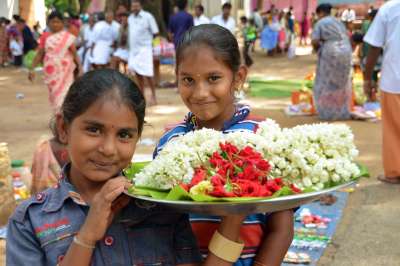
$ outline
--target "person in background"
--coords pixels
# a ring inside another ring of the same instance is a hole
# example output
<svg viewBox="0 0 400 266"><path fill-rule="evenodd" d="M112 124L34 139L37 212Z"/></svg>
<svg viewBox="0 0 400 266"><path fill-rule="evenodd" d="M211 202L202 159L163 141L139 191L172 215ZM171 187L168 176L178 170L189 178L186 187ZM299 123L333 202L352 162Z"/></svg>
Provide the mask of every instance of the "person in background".
<svg viewBox="0 0 400 266"><path fill-rule="evenodd" d="M373 5L371 5L368 10L368 14L369 14L375 9Z"/></svg>
<svg viewBox="0 0 400 266"><path fill-rule="evenodd" d="M251 18L253 18L257 31L257 32L261 32L263 29L263 20L258 10L258 8L254 8L253 12L252 13Z"/></svg>
<svg viewBox="0 0 400 266"><path fill-rule="evenodd" d="M18 67L22 65L23 59L23 43L21 39L18 35L14 34L11 34L10 37L9 48L11 52L13 58L13 62L14 66Z"/></svg>
<svg viewBox="0 0 400 266"><path fill-rule="evenodd" d="M121 69L120 68L120 67L121 62L124 68L124 73L128 72L127 71L127 66L129 54L128 45L128 18L129 14L127 13L121 13L119 14L120 20L120 30L118 35L117 46L116 50L115 51L111 60L111 67L117 70Z"/></svg>
<svg viewBox="0 0 400 266"><path fill-rule="evenodd" d="M200 4L195 6L194 27L202 24L208 24L210 23L210 19L204 15L204 7Z"/></svg>
<svg viewBox="0 0 400 266"><path fill-rule="evenodd" d="M366 68L364 74L364 91L369 100L375 100L374 96L377 92L376 86L372 81L373 72L377 61L383 49L383 57L380 84L380 95L382 115L382 136L383 134L382 154L384 174L378 176L378 180L391 184L400 184L400 122L398 115L400 108L400 56L399 52L400 42L400 1L389 1L380 8L363 41L370 45L366 62Z"/></svg>
<svg viewBox="0 0 400 266"><path fill-rule="evenodd" d="M308 17L307 12L304 12L302 21L301 22L301 30L300 41L300 45L307 45L307 41L310 29L310 20Z"/></svg>
<svg viewBox="0 0 400 266"><path fill-rule="evenodd" d="M129 14L129 11L127 7L123 4L119 4L115 12L115 18L116 22L120 23L121 24L122 22L123 17L122 19L122 17L126 15L124 14Z"/></svg>
<svg viewBox="0 0 400 266"><path fill-rule="evenodd" d="M351 73L352 65L352 48L345 27L342 22L331 16L332 5L328 4L320 4L316 10L319 20L314 27L312 35L312 44L315 50L318 51L318 60L316 74L313 91L314 93L314 100L320 120L341 120L350 119L350 110L352 95Z"/></svg>
<svg viewBox="0 0 400 266"><path fill-rule="evenodd" d="M64 29L64 19L61 13L54 11L47 18L48 25L51 31L42 35L39 41L39 48L31 67L28 78L33 81L35 76L34 69L43 60L44 80L49 92L49 102L54 114L58 113L70 86L74 80L74 71L76 67L80 70L81 69L80 60L76 50L75 43L76 37Z"/></svg>
<svg viewBox="0 0 400 266"><path fill-rule="evenodd" d="M95 25L93 31L93 41L90 53L91 55L91 64L94 69L101 68L105 68L109 65L110 61L114 43L117 39L117 33L115 28L112 24L113 20L112 12L108 11L106 16L103 14L99 14L98 18L99 20Z"/></svg>
<svg viewBox="0 0 400 266"><path fill-rule="evenodd" d="M266 23L264 23L264 28L262 32L261 33L261 48L265 49L267 53L269 56L273 56L275 53L278 42L278 34L280 29L280 25L279 21L277 17L270 14L267 19Z"/></svg>
<svg viewBox="0 0 400 266"><path fill-rule="evenodd" d="M38 41L41 35L42 34L40 24L38 20L37 22L33 27L33 35L36 42Z"/></svg>
<svg viewBox="0 0 400 266"><path fill-rule="evenodd" d="M363 37L367 34L368 30L378 11L378 10L374 9L368 14L368 18L363 22L361 30L361 35L362 37L360 41L361 41L361 47L359 55L360 57L360 66L363 73L366 69L367 57L370 46L367 42L363 42ZM378 75L381 70L382 62L382 56L381 54L378 58L373 70L372 79L373 83L376 84L378 83Z"/></svg>
<svg viewBox="0 0 400 266"><path fill-rule="evenodd" d="M254 46L254 43L257 37L257 32L255 24L253 19L252 18L248 20L245 16L241 16L240 20L242 24L242 32L244 44L243 47L243 57L245 61L245 66L249 67L253 64L253 60L250 55L249 53L252 46Z"/></svg>
<svg viewBox="0 0 400 266"><path fill-rule="evenodd" d="M114 19L114 12L110 11L106 12L106 21L111 21L111 25L113 30L113 35L115 39L113 44L113 48L116 48L117 44L117 41L119 37L120 29L121 26L119 22ZM120 13L119 15L123 15L123 14L124 13ZM125 15L128 13L127 11L124 15ZM119 18L122 19L124 18Z"/></svg>
<svg viewBox="0 0 400 266"><path fill-rule="evenodd" d="M285 51L287 41L288 23L285 12L282 9L279 13L278 18L279 23L278 40L278 44L277 49L278 53L284 53Z"/></svg>
<svg viewBox="0 0 400 266"><path fill-rule="evenodd" d="M23 51L24 55L37 47L37 43L35 40L31 30L27 24L26 23L24 19L20 18L17 22L17 26L18 30L22 33L23 47Z"/></svg>
<svg viewBox="0 0 400 266"><path fill-rule="evenodd" d="M82 69L84 74L85 73L90 70L91 61L90 54L90 48L92 47L94 38L94 36L95 16L91 13L88 18L88 23L86 24L82 27L80 35L81 39L81 46L78 52L79 55L81 60L83 69Z"/></svg>
<svg viewBox="0 0 400 266"><path fill-rule="evenodd" d="M1 17L0 20L0 66L5 66L8 62L9 43L7 31L7 20L5 17Z"/></svg>
<svg viewBox="0 0 400 266"><path fill-rule="evenodd" d="M135 73L137 78L139 88L144 95L145 82L146 84L147 82L151 90L151 100L149 101L149 105L157 105L155 86L153 78L154 74L153 55L152 46L153 38L159 34L159 29L155 19L149 12L144 11L140 0L132 0L131 7L131 14L128 19L128 26L129 32L128 39L129 47L128 70Z"/></svg>
<svg viewBox="0 0 400 266"><path fill-rule="evenodd" d="M341 19L344 23L350 22L354 22L352 21L356 20L356 14L354 10L349 7L349 8L346 9L342 12Z"/></svg>
<svg viewBox="0 0 400 266"><path fill-rule="evenodd" d="M212 18L211 23L219 25L227 29L232 33L235 34L235 30L236 26L234 18L230 16L232 8L232 6L229 2L222 4L222 14L215 16Z"/></svg>
<svg viewBox="0 0 400 266"><path fill-rule="evenodd" d="M179 10L178 13L174 14L170 19L168 26L169 39L173 41L175 46L176 47L177 47L180 40L184 33L190 28L194 25L193 16L186 11L187 5L187 0L178 0L176 3Z"/></svg>
<svg viewBox="0 0 400 266"><path fill-rule="evenodd" d="M72 15L68 18L67 23L67 27L68 31L76 37L77 37L77 41L80 33L81 23L79 16L73 15Z"/></svg>
<svg viewBox="0 0 400 266"><path fill-rule="evenodd" d="M349 8L345 10L344 10L341 16L341 19L344 24L345 24L348 31L348 35L350 39L351 37L354 25L353 24L356 19L356 14L354 10L350 8Z"/></svg>

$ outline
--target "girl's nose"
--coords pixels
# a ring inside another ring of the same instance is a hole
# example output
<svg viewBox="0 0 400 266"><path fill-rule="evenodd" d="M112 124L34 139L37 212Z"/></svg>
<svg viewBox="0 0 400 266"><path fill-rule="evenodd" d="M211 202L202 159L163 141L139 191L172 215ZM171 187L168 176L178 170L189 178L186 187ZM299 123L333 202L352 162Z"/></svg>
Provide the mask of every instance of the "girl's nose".
<svg viewBox="0 0 400 266"><path fill-rule="evenodd" d="M103 154L104 156L109 157L114 156L116 152L116 141L114 137L110 135L109 136L105 135L103 140L102 143L99 148L99 152Z"/></svg>
<svg viewBox="0 0 400 266"><path fill-rule="evenodd" d="M206 99L209 95L210 91L209 92L209 88L206 82L198 82L198 83L193 93L193 98L197 99L198 100Z"/></svg>

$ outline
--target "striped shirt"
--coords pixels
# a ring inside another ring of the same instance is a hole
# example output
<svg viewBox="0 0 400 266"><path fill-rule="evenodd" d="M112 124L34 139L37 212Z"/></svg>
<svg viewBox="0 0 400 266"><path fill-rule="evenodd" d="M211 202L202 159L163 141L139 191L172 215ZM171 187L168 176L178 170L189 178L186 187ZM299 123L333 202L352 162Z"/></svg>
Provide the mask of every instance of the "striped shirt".
<svg viewBox="0 0 400 266"><path fill-rule="evenodd" d="M239 259L233 266L248 266L253 265L253 261L263 241L264 231L268 214L253 214L246 217L241 229L241 237L245 244L243 251ZM216 216L210 216L191 214L190 219L192 228L195 235L201 252L203 256L206 256L208 252L208 245L214 232L218 227L220 222L220 218ZM250 108L247 106L238 106L238 107L232 118L224 123L222 130L223 133L227 133L237 131L244 131L255 132L258 127L258 122L247 119L250 113ZM153 154L155 157L171 139L195 130L197 129L196 117L190 111L184 121L164 134L161 138Z"/></svg>

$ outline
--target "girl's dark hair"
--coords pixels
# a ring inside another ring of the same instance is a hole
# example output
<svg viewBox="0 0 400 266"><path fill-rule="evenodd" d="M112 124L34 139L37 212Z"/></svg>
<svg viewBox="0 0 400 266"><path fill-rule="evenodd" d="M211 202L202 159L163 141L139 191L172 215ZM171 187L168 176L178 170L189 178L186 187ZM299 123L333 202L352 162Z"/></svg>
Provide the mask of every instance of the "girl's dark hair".
<svg viewBox="0 0 400 266"><path fill-rule="evenodd" d="M60 110L64 120L67 124L71 124L74 119L85 112L95 101L102 97L107 97L111 93L117 95L121 101L127 105L135 114L138 120L138 129L139 137L142 132L143 128L145 113L145 100L137 85L129 78L116 70L108 69L101 69L88 72L74 82L69 89ZM54 126L51 127L56 138L58 140L58 135Z"/></svg>
<svg viewBox="0 0 400 266"><path fill-rule="evenodd" d="M332 5L328 3L324 3L326 4L321 4L317 6L316 11L316 13L323 13L329 15L331 14Z"/></svg>
<svg viewBox="0 0 400 266"><path fill-rule="evenodd" d="M238 43L234 35L227 29L221 26L214 24L202 24L191 28L187 31L181 39L177 47L176 55L177 67L182 59L184 52L186 48L198 45L205 45L212 49L218 58L220 58L234 73L238 71L241 64L240 52L239 50Z"/></svg>
<svg viewBox="0 0 400 266"><path fill-rule="evenodd" d="M61 20L62 22L64 19L64 18L62 14L60 12L56 11L53 11L48 15L47 20L48 21L49 21L55 18L57 18Z"/></svg>

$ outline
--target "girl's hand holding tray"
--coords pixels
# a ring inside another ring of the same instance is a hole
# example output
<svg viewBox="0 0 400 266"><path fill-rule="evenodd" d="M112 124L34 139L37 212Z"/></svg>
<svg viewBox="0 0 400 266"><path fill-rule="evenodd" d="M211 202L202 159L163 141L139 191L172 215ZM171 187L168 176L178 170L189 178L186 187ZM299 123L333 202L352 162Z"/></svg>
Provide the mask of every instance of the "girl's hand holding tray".
<svg viewBox="0 0 400 266"><path fill-rule="evenodd" d="M177 138L166 145L154 161L147 163L137 163L126 169L124 174L135 184L128 191L129 195L140 199L159 203L178 211L204 214L223 215L271 212L294 208L318 198L322 195L353 184L358 178L368 175L368 171L363 167L353 162L358 153L353 141L353 135L350 129L345 125L322 124L298 126L291 129L281 129L272 119L261 122L257 133L239 132L224 135L220 132L209 129L199 130Z"/></svg>

